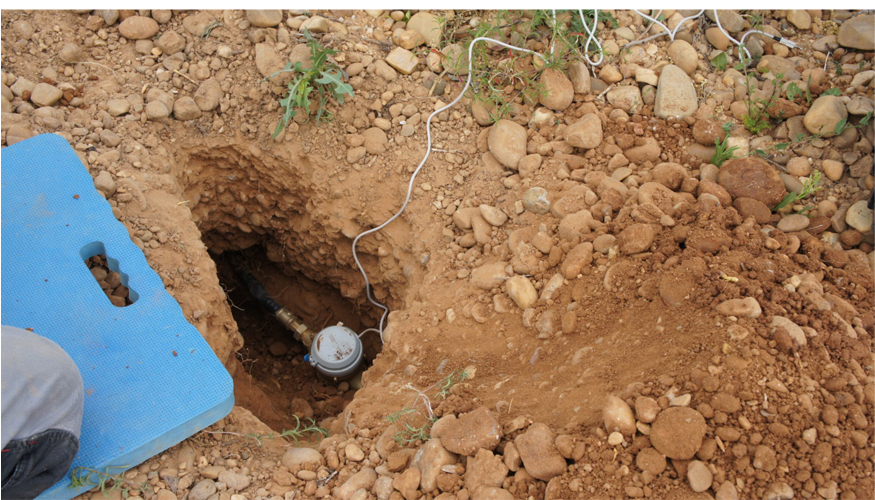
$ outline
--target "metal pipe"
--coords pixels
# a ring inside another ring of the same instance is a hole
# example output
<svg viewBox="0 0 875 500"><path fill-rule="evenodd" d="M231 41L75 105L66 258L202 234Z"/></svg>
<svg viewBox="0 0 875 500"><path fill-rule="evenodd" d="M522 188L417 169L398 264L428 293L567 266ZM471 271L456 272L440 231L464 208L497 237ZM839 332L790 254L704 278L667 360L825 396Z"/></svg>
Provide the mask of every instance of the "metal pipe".
<svg viewBox="0 0 875 500"><path fill-rule="evenodd" d="M285 327L293 332L294 338L302 343L307 347L311 347L313 335L312 332L303 321L286 308L282 306L271 297L266 290L261 282L257 280L247 266L238 259L232 259L232 262L239 277L244 283L252 296L264 307L270 312L275 315L276 319Z"/></svg>

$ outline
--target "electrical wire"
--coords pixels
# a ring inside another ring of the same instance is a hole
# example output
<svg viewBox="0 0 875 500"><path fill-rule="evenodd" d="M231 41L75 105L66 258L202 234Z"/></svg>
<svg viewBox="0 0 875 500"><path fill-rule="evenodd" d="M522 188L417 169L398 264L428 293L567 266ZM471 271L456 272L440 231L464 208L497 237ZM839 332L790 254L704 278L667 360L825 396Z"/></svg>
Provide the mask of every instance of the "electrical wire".
<svg viewBox="0 0 875 500"><path fill-rule="evenodd" d="M430 114L426 122L427 144L425 156L414 171L409 181L406 197L402 205L398 211L383 223L376 227L361 233L353 240L352 249L353 258L365 281L365 287L367 298L372 304L383 310L378 329L370 328L362 332L360 336L368 331L376 331L380 334L380 338L383 343L384 324L389 311L387 306L375 300L371 294L371 287L368 276L357 255L357 244L365 236L378 232L395 220L404 212L410 200L415 180L429 157L432 150L431 122L433 117L452 107L460 101L471 84L473 73L473 46L479 42L490 42L512 50L530 53L540 58L546 63L547 59L535 51L515 46L487 37L478 37L473 40L468 48L469 68L467 79L465 85L458 95L452 102Z"/></svg>
<svg viewBox="0 0 875 500"><path fill-rule="evenodd" d="M582 9L577 9L584 29L588 35L587 40L584 46L584 51L583 56L592 67L599 66L604 60L604 55L602 51L602 46L596 35L598 23L598 10L594 8L593 11L593 24L591 29L586 23ZM589 56L590 46L593 41L595 42L599 56L598 62L593 62Z"/></svg>
<svg viewBox="0 0 875 500"><path fill-rule="evenodd" d="M598 9L593 9L593 24L591 29L586 23L582 9L577 9L581 19L581 23L588 36L584 48L583 56L590 66L595 67L599 65L603 62L604 58L602 51L602 46L596 36L598 21ZM552 14L554 34L552 38L550 52L552 57L554 52L555 42L555 34L557 30L556 10L552 9ZM599 56L598 62L595 62L589 57L590 47L593 41L595 42Z"/></svg>
<svg viewBox="0 0 875 500"><path fill-rule="evenodd" d="M664 32L653 35L645 39L634 41L625 45L627 47L644 43L651 40L663 36L668 35L673 42L677 33L686 21L696 19L702 15L705 11L705 9L700 10L697 14L682 19L675 28L674 30L670 30L666 25L654 18L636 9L632 9L634 12L655 24L663 28Z"/></svg>
<svg viewBox="0 0 875 500"><path fill-rule="evenodd" d="M774 40L792 49L799 47L789 39L754 29L748 31L742 36L740 41L732 37L722 26L718 12L715 8L714 13L714 18L718 28L723 34L739 48L739 54L743 50L747 55L748 60L752 59L750 52L744 43L747 36L753 33L761 34ZM641 40L637 40L626 44L626 47L641 44L656 38L667 35L669 36L670 40L674 41L676 34L686 21L699 18L705 11L705 9L700 10L697 14L682 19L675 28L674 30L670 30L667 26L656 19L643 13L636 9L632 9L634 12L657 25L663 28L664 32L649 37Z"/></svg>
<svg viewBox="0 0 875 500"><path fill-rule="evenodd" d="M733 38L722 26L719 15L718 11L714 9L714 18L720 31L732 42L739 47L739 53L740 55L742 48L747 54L748 59L750 59L751 55L747 48L743 46L741 42Z"/></svg>

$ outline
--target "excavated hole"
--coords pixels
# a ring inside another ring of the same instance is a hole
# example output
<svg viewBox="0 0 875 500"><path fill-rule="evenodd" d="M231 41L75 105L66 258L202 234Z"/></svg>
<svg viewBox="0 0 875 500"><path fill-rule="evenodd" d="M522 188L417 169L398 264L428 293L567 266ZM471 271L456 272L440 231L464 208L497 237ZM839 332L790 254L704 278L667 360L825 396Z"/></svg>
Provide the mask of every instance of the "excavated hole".
<svg viewBox="0 0 875 500"><path fill-rule="evenodd" d="M237 377L237 400L265 419L272 428L279 430L296 425L292 416L311 417L318 421L326 417L337 415L354 396L356 385L354 381L338 384L322 379L311 365L302 359L310 350L294 339L291 332L284 327L250 295L230 261L229 252L214 256L220 283L226 291L235 321L244 339L244 346L238 354L239 367L251 377L251 382L242 377ZM264 248L258 245L240 252L248 266L273 298L296 314L316 333L326 326L340 322L357 332L366 328L357 313L355 304L342 296L338 290L270 261L266 256ZM367 368L380 349L379 338L367 335L363 338ZM253 383L268 397L266 402L257 391L248 385ZM204 239L209 242L212 235L207 233Z"/></svg>
<svg viewBox="0 0 875 500"><path fill-rule="evenodd" d="M304 357L309 351L265 309L252 297L236 273L231 255L239 256L274 299L302 319L314 333L327 326L341 323L357 332L376 325L380 313L362 297L347 299L341 292L358 270L335 259L349 243L347 239L332 237L310 219L307 206L313 193L298 171L284 168L283 177L270 177L279 167L264 164L231 147L189 150L179 177L195 221L202 233L202 239L215 262L219 279L245 345L237 353L238 366L234 375L236 403L248 409L274 430L295 428L297 418L311 417L317 421L338 415L352 399L361 380L353 379L338 383L322 379ZM382 349L379 336L369 333L362 337L366 369Z"/></svg>

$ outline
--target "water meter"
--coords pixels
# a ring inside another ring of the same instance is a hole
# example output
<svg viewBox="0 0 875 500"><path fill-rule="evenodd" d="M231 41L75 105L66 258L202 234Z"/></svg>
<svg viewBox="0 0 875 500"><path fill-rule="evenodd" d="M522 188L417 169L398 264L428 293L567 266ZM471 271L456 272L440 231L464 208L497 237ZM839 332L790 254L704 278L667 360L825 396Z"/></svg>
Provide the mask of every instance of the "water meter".
<svg viewBox="0 0 875 500"><path fill-rule="evenodd" d="M363 348L360 338L350 329L341 325L327 327L320 331L313 340L307 360L322 375L329 379L340 380L351 377L361 365L363 358Z"/></svg>

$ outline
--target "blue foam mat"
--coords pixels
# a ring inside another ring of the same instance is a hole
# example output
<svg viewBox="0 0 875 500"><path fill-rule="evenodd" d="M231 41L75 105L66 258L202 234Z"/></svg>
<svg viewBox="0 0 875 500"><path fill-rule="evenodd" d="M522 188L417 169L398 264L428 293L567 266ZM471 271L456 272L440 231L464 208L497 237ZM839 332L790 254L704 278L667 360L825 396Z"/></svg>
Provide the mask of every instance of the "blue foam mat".
<svg viewBox="0 0 875 500"><path fill-rule="evenodd" d="M69 144L60 135L44 134L2 149L2 312L2 324L31 329L63 346L80 369L86 392L79 452L71 466L119 473L174 445L229 414L234 404L232 379L196 328L187 322L176 300L167 293L160 278L149 266L142 252L132 243L125 227L114 218L109 203L95 190L92 179ZM126 275L134 304L121 308L113 305L98 285L83 260L100 253L106 254L112 267ZM70 488L70 473L64 479L42 494L39 499L69 499L93 487Z"/></svg>

